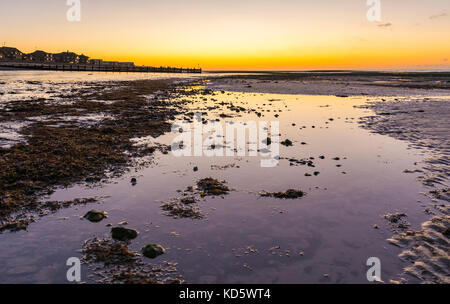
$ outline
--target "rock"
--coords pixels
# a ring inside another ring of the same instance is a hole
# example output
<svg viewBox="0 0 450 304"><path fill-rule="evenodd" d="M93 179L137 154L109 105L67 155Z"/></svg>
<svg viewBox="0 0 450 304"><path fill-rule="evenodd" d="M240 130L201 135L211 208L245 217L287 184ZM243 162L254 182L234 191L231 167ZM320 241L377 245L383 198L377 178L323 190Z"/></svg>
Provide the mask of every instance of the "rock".
<svg viewBox="0 0 450 304"><path fill-rule="evenodd" d="M136 238L139 233L137 230L121 227L114 227L111 229L112 237L117 240L124 241L130 240Z"/></svg>
<svg viewBox="0 0 450 304"><path fill-rule="evenodd" d="M131 183L134 187L137 183L137 179L136 178L132 178L131 181Z"/></svg>
<svg viewBox="0 0 450 304"><path fill-rule="evenodd" d="M291 140L287 139L285 141L281 142L282 145L287 146L292 146L293 144Z"/></svg>
<svg viewBox="0 0 450 304"><path fill-rule="evenodd" d="M271 139L272 138L268 137L262 141L262 143L267 145L271 145Z"/></svg>
<svg viewBox="0 0 450 304"><path fill-rule="evenodd" d="M107 213L105 211L97 210L94 209L89 211L84 215L84 218L92 222L99 222L105 218L106 218Z"/></svg>
<svg viewBox="0 0 450 304"><path fill-rule="evenodd" d="M267 192L262 192L261 191L260 196L265 197L273 197L283 199L295 199L303 197L306 193L300 190L290 189L284 192L275 192L271 193Z"/></svg>
<svg viewBox="0 0 450 304"><path fill-rule="evenodd" d="M196 172L198 171L198 167L197 166L193 168L193 171Z"/></svg>
<svg viewBox="0 0 450 304"><path fill-rule="evenodd" d="M145 257L153 259L165 253L165 250L161 245L157 244L149 244L142 248L142 253Z"/></svg>

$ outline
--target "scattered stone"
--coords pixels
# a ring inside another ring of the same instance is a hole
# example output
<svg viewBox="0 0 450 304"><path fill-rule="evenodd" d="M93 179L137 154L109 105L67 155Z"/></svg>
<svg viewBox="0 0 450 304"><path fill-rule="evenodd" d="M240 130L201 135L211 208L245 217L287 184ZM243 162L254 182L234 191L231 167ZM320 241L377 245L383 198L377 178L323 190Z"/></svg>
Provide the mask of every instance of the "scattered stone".
<svg viewBox="0 0 450 304"><path fill-rule="evenodd" d="M92 222L99 222L105 218L107 217L107 213L105 211L97 210L94 209L89 211L84 215L84 218Z"/></svg>
<svg viewBox="0 0 450 304"><path fill-rule="evenodd" d="M142 248L142 253L145 257L153 259L165 253L165 250L161 245L157 244L149 244Z"/></svg>
<svg viewBox="0 0 450 304"><path fill-rule="evenodd" d="M137 237L139 233L137 230L121 227L113 227L111 230L112 236L114 239L122 241L126 241L131 240Z"/></svg>
<svg viewBox="0 0 450 304"><path fill-rule="evenodd" d="M137 179L136 178L132 178L131 181L132 186L135 186L137 183Z"/></svg>
<svg viewBox="0 0 450 304"><path fill-rule="evenodd" d="M271 139L272 138L268 137L261 142L267 145L271 145Z"/></svg>

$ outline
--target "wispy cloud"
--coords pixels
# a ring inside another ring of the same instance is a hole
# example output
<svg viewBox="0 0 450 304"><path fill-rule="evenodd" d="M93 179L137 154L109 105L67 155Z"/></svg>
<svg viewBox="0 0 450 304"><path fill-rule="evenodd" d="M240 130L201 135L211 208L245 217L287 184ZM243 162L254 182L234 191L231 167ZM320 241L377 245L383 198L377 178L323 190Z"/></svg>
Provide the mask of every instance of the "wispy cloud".
<svg viewBox="0 0 450 304"><path fill-rule="evenodd" d="M429 19L435 19L448 16L448 14L444 12L445 13L436 14L429 17Z"/></svg>
<svg viewBox="0 0 450 304"><path fill-rule="evenodd" d="M392 26L392 23L380 23L382 24L377 24L378 27L388 27Z"/></svg>

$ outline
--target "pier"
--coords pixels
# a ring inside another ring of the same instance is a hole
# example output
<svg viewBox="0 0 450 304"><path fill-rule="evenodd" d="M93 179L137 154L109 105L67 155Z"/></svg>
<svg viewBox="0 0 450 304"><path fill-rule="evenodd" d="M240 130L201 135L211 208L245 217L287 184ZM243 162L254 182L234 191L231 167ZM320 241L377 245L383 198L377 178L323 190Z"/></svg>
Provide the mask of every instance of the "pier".
<svg viewBox="0 0 450 304"><path fill-rule="evenodd" d="M161 67L141 66L126 66L114 65L80 64L45 63L16 62L0 62L0 68L16 69L37 70L69 71L80 71L103 72L122 72L145 73L202 73L202 69L190 68Z"/></svg>

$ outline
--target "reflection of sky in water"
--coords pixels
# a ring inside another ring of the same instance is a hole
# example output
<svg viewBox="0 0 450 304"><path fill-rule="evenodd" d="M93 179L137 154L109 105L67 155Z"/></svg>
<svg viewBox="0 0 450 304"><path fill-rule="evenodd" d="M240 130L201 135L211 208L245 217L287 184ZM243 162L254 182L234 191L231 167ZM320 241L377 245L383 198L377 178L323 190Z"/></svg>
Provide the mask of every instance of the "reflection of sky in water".
<svg viewBox="0 0 450 304"><path fill-rule="evenodd" d="M287 160L281 160L277 168L261 168L258 157L175 157L157 152L154 165L141 171L133 172L101 188L89 189L79 186L57 191L50 199L62 200L91 196L108 196L104 203L67 209L43 218L29 226L28 232L6 233L0 235L0 282L65 282L65 262L68 257L77 256L83 241L93 235L108 237L110 229L105 224L127 220L130 227L138 229L142 233L130 245L131 249L138 250L147 243L160 243L169 251L154 262L166 260L179 262L178 268L188 282L261 283L367 282L365 261L371 256L380 257L382 265L382 279L386 281L401 272L403 265L397 256L399 250L385 242L392 235L381 216L389 212L406 211L414 229L426 218L418 201L428 202L426 198L418 194L425 189L416 179L416 174L403 174L403 169L414 169L414 163L423 157L420 151L409 149L406 143L384 136L372 134L358 127L357 118L372 113L368 110L353 107L365 102L366 98L338 98L329 96L277 95L272 94L228 93L215 96L199 96L191 106L193 110L204 110L208 105L232 101L234 105L272 111L263 113L262 120L275 120L274 109L279 116L281 140L288 138L294 142L293 147L280 147L280 157L300 159L314 157L315 168L304 166L291 166ZM195 184L196 180L210 176L227 182L234 191L224 198L208 198L199 205L206 216L205 220L175 219L162 215L158 203L180 195L177 191ZM303 189L308 195L300 200L282 200L258 197L258 191L284 191L290 188ZM89 223L79 218L92 208L102 209L108 212L109 218L97 224ZM168 134L156 139L142 139L154 143L170 144L175 134ZM240 112L239 121L258 120L257 115ZM223 111L212 109L203 118L214 119ZM132 176L137 178L137 185L132 187L129 181ZM235 164L223 171L211 166L224 166ZM306 177L305 173L321 172L318 176ZM257 250L246 254L248 246ZM380 230L373 229L373 224L379 224ZM200 169L193 173L194 165Z"/></svg>
<svg viewBox="0 0 450 304"><path fill-rule="evenodd" d="M128 81L146 79L182 79L202 78L206 74L191 74L157 73L120 73L98 72L78 72L56 71L28 71L24 70L14 71L10 71L0 70L0 104L2 101L27 99L31 97L36 98L48 98L69 93L72 89L89 87L89 82L108 81ZM208 76L219 76L222 74L216 73L208 73Z"/></svg>

